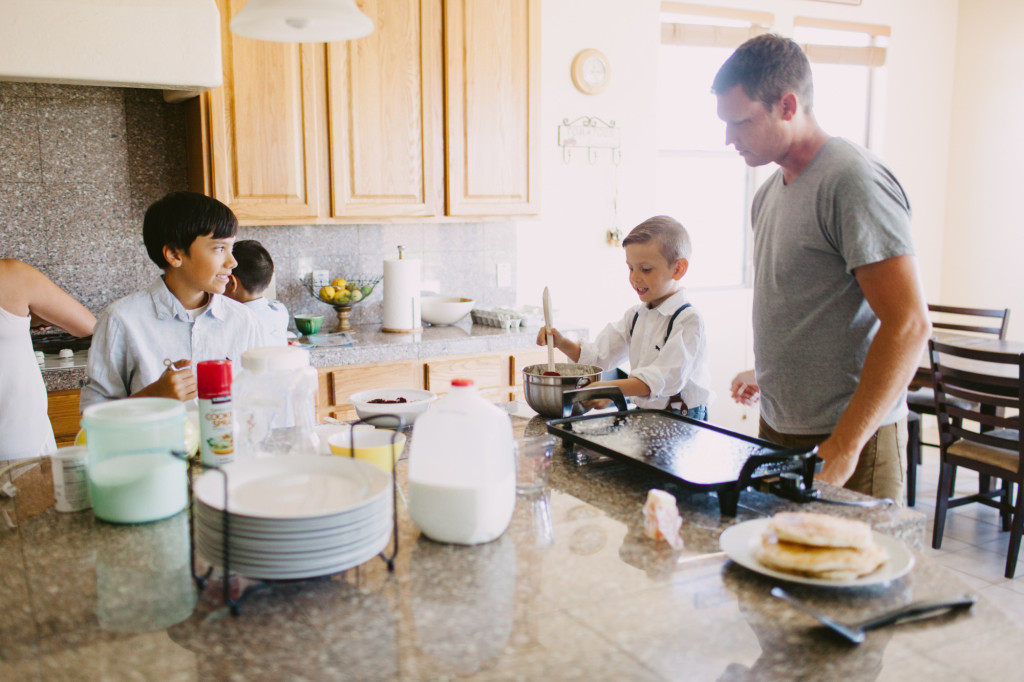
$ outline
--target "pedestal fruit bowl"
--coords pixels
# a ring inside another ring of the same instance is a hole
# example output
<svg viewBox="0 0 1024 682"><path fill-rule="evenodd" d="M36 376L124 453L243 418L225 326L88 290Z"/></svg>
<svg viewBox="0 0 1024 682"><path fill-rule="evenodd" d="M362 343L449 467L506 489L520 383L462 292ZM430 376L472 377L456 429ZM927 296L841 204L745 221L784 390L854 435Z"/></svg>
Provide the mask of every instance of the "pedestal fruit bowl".
<svg viewBox="0 0 1024 682"><path fill-rule="evenodd" d="M353 307L367 299L383 277L379 275L371 277L363 277L347 279L343 278L335 278L330 284L318 287L309 279L302 281L311 295L321 302L331 305L336 311L339 324L338 331L347 331L351 329L350 314Z"/></svg>

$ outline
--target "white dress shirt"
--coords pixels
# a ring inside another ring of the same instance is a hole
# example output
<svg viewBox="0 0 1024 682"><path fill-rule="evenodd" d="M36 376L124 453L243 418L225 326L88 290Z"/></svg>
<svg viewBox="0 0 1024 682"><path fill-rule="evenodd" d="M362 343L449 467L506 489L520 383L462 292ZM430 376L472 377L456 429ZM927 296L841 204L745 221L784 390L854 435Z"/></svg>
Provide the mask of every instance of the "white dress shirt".
<svg viewBox="0 0 1024 682"><path fill-rule="evenodd" d="M156 381L165 370L164 360L190 359L194 365L201 360L230 359L236 372L240 370L240 358L243 351L264 345L262 329L254 313L240 303L218 294L211 295L208 306L193 320L182 304L167 287L160 276L149 288L115 301L98 318L89 351L86 382L81 391L80 408L106 400L128 397Z"/></svg>
<svg viewBox="0 0 1024 682"><path fill-rule="evenodd" d="M638 407L653 409L666 409L672 396L679 394L688 408L707 406L714 400L714 394L710 389L710 376L704 324L700 313L692 306L685 309L675 318L669 338L665 339L670 319L679 308L688 302L684 290L679 290L652 310L645 303L632 307L617 321L606 326L593 342L582 342L579 363L599 366L606 370L616 367L628 359L630 368L629 376L642 380L650 389L650 396L634 396L630 398ZM630 328L636 315L637 321L631 335Z"/></svg>

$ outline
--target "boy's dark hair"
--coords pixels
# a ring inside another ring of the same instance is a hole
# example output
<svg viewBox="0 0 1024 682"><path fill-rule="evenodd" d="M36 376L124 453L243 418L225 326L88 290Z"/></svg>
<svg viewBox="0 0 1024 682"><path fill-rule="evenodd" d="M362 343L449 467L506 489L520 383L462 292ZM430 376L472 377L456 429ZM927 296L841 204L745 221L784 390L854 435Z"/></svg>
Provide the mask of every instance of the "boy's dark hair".
<svg viewBox="0 0 1024 682"><path fill-rule="evenodd" d="M238 278L239 283L249 294L256 295L262 294L269 284L274 272L274 264L268 251L256 240L242 240L235 243L232 252L237 264L232 274Z"/></svg>
<svg viewBox="0 0 1024 682"><path fill-rule="evenodd" d="M238 220L229 207L217 200L198 193L177 190L152 203L146 211L143 223L143 239L149 257L162 269L168 268L169 264L162 253L165 246L189 253L190 246L198 236L212 235L213 240L233 237L237 234Z"/></svg>
<svg viewBox="0 0 1024 682"><path fill-rule="evenodd" d="M661 215L647 219L632 229L622 243L623 247L632 244L645 243L654 239L658 241L661 253L670 265L680 259L691 260L692 246L688 232L682 224L670 216Z"/></svg>
<svg viewBox="0 0 1024 682"><path fill-rule="evenodd" d="M741 85L746 95L750 98L761 102L769 109L780 100L784 92L796 92L800 105L808 111L813 111L813 85L810 63L804 51L791 39L775 34L763 34L747 40L726 60L715 76L712 87L712 94L723 95L737 85Z"/></svg>

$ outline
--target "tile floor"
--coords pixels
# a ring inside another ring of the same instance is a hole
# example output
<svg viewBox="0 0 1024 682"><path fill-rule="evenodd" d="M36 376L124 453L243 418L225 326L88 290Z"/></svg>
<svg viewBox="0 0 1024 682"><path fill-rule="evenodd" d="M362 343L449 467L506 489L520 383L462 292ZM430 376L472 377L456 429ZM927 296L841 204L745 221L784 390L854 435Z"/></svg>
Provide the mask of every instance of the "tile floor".
<svg viewBox="0 0 1024 682"><path fill-rule="evenodd" d="M917 499L914 509L928 515L924 554L943 565L960 578L972 590L985 597L1017 622L1024 625L1024 557L1019 558L1016 577L1011 580L1004 578L1005 561L1009 538L1009 532L1001 532L998 511L975 503L948 511L941 550L931 549L931 539L934 522L935 499L939 470L938 448L924 446L922 450L922 462L917 475ZM965 469L957 469L956 494L970 493L977 490L977 475ZM923 441L936 443L937 437L933 422L930 428L926 417L923 423Z"/></svg>

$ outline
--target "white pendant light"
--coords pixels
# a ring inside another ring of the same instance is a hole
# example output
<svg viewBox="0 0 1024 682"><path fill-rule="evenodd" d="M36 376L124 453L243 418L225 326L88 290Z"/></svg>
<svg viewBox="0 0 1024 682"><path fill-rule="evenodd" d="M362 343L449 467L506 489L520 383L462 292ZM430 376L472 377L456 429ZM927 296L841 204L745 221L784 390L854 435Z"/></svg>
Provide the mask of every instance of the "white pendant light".
<svg viewBox="0 0 1024 682"><path fill-rule="evenodd" d="M354 0L249 0L247 4L230 22L230 28L233 33L254 39L283 42L331 42L348 40L362 37L371 33L374 28L373 22L357 8Z"/></svg>

